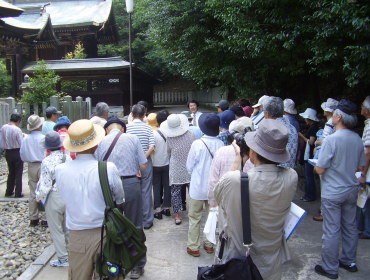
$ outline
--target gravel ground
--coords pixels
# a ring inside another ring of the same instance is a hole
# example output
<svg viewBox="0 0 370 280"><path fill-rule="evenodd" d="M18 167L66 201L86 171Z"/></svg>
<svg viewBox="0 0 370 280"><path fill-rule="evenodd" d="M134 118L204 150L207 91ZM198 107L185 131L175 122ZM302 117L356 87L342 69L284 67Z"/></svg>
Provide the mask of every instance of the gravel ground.
<svg viewBox="0 0 370 280"><path fill-rule="evenodd" d="M29 227L28 210L28 202L22 201L17 201L13 202L0 202L0 210L1 214L0 225L0 279L15 279L20 276L33 261L40 255L41 255L45 248L51 244L49 229L39 226L33 227ZM4 158L0 158L0 183L6 181L8 172L6 162Z"/></svg>

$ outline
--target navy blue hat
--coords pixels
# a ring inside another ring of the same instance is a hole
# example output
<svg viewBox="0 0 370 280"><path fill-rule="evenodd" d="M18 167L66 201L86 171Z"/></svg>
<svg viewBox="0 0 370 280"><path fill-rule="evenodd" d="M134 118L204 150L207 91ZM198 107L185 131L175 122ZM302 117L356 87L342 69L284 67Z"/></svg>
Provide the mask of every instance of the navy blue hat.
<svg viewBox="0 0 370 280"><path fill-rule="evenodd" d="M227 100L220 100L215 106L220 108L220 109L224 111L228 109L229 108L229 104Z"/></svg>
<svg viewBox="0 0 370 280"><path fill-rule="evenodd" d="M337 110L338 109L347 114L352 114L356 113L357 109L357 105L351 101L345 99L341 99L343 100L340 100L337 106Z"/></svg>
<svg viewBox="0 0 370 280"><path fill-rule="evenodd" d="M55 125L54 126L54 131L56 131L60 128L59 127L63 126L67 126L67 129L71 124L71 123L68 117L66 116L61 116L63 117L59 117Z"/></svg>
<svg viewBox="0 0 370 280"><path fill-rule="evenodd" d="M126 132L126 127L125 123L121 120L115 115L114 116L113 114L109 116L106 123L105 122L104 129L105 129L110 125L114 123L116 123L122 126Z"/></svg>
<svg viewBox="0 0 370 280"><path fill-rule="evenodd" d="M241 117L245 116L245 114L242 108L238 105L234 105L230 107L230 110L234 112L235 115Z"/></svg>
<svg viewBox="0 0 370 280"><path fill-rule="evenodd" d="M220 118L220 127L227 130L229 129L229 126L232 121L235 120L235 115L233 111L229 110L225 110L225 111L219 114Z"/></svg>
<svg viewBox="0 0 370 280"><path fill-rule="evenodd" d="M204 113L202 114L201 114L198 121L199 127L204 134L210 136L217 136L219 133L220 119L218 115L214 113Z"/></svg>

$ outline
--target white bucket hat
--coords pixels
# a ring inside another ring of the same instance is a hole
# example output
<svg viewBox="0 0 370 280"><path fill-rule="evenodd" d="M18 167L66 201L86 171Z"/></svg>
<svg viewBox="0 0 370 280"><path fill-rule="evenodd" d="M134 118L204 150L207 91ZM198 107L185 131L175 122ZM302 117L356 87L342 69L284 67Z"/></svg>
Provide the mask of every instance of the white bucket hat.
<svg viewBox="0 0 370 280"><path fill-rule="evenodd" d="M39 117L38 115L31 115L27 120L27 130L32 131L37 129L43 125L44 119L43 117Z"/></svg>
<svg viewBox="0 0 370 280"><path fill-rule="evenodd" d="M260 98L259 97L258 103L252 106L253 108L257 108L258 107L263 106L263 103L266 98L270 96L264 95Z"/></svg>
<svg viewBox="0 0 370 280"><path fill-rule="evenodd" d="M168 116L167 120L161 123L160 128L164 133L167 137L175 137L183 135L187 130L188 132L189 125L188 118L183 114L172 114Z"/></svg>
<svg viewBox="0 0 370 280"><path fill-rule="evenodd" d="M304 113L300 113L299 115L304 118L307 119L309 119L317 122L320 120L317 117L317 111L311 108L307 108Z"/></svg>
<svg viewBox="0 0 370 280"><path fill-rule="evenodd" d="M323 111L332 112L335 110L339 102L336 100L332 98L328 98L326 102L323 102L321 105L321 109L322 107Z"/></svg>
<svg viewBox="0 0 370 280"><path fill-rule="evenodd" d="M242 117L238 119L231 122L229 126L229 131L233 131L244 134L245 132L245 128L249 128L248 127L253 131L256 129L254 129L254 125L253 120L247 117Z"/></svg>
<svg viewBox="0 0 370 280"><path fill-rule="evenodd" d="M286 112L293 115L297 114L297 111L295 107L295 102L291 99L285 99L283 103L284 103L284 112Z"/></svg>

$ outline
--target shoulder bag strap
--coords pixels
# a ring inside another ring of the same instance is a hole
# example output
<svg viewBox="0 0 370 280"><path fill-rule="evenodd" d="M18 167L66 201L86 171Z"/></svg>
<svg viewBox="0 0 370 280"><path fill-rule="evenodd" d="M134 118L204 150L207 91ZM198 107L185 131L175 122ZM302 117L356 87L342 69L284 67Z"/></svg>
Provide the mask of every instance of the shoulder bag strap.
<svg viewBox="0 0 370 280"><path fill-rule="evenodd" d="M212 158L213 160L213 155L207 145L203 139L200 139L204 144L206 147L208 151Z"/></svg>
<svg viewBox="0 0 370 280"><path fill-rule="evenodd" d="M98 166L100 183L101 185L102 191L106 205L107 206L111 208L113 208L115 207L112 196L109 186L109 184L107 172L107 162L105 161L99 161Z"/></svg>
<svg viewBox="0 0 370 280"><path fill-rule="evenodd" d="M166 143L166 139L162 132L158 129L157 131L164 140Z"/></svg>
<svg viewBox="0 0 370 280"><path fill-rule="evenodd" d="M247 245L252 243L251 236L250 212L250 207L249 209L250 204L249 199L249 181L247 173L241 172L241 199L242 217L243 239L243 245Z"/></svg>
<svg viewBox="0 0 370 280"><path fill-rule="evenodd" d="M121 130L116 136L112 142L103 159L103 161L106 161L110 155L114 147L122 133Z"/></svg>

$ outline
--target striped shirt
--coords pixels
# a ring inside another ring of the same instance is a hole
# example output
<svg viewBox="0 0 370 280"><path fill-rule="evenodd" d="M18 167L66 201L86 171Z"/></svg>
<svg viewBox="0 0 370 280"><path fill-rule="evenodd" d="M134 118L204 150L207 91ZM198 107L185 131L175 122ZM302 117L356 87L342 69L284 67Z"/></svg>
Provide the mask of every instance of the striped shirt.
<svg viewBox="0 0 370 280"><path fill-rule="evenodd" d="M154 136L151 127L147 124L138 119L134 119L131 124L127 124L127 133L130 134L136 135L139 139L141 144L144 151L144 152L148 151L150 146L155 146Z"/></svg>
<svg viewBox="0 0 370 280"><path fill-rule="evenodd" d="M363 143L365 147L368 146L370 146L370 119L368 119L365 121L365 125L362 138Z"/></svg>
<svg viewBox="0 0 370 280"><path fill-rule="evenodd" d="M7 124L5 124L1 129L1 131L0 148L5 149L17 149L21 147L21 144L23 139L23 135L21 129L17 126L11 123Z"/></svg>

